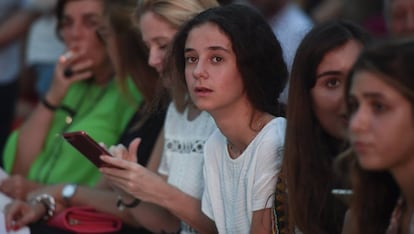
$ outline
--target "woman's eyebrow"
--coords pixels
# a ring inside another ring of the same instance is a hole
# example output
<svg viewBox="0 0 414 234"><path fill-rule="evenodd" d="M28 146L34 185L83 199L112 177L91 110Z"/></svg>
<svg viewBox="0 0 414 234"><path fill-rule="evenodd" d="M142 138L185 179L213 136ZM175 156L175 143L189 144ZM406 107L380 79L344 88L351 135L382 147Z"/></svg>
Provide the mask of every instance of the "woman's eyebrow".
<svg viewBox="0 0 414 234"><path fill-rule="evenodd" d="M227 53L230 53L230 49L229 51L228 49L221 46L211 46L207 47L208 50L217 51L223 51ZM188 47L184 49L184 51L185 53L190 52L196 50L190 47Z"/></svg>
<svg viewBox="0 0 414 234"><path fill-rule="evenodd" d="M316 76L317 79L325 76L341 75L344 74L340 71L334 70L327 70L329 71L325 71L321 73Z"/></svg>

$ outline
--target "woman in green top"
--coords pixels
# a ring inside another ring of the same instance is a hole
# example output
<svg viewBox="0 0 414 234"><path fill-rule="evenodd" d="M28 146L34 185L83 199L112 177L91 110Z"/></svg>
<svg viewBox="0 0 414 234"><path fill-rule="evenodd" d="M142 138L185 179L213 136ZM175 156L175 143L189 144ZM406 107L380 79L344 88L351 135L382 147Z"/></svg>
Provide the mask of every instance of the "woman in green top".
<svg viewBox="0 0 414 234"><path fill-rule="evenodd" d="M56 65L54 77L51 87L31 115L18 131L13 133L9 138L3 156L5 170L13 176L3 181L0 185L0 191L14 198L25 198L27 193L45 184L64 183L73 183L93 185L97 182L100 176L98 169L79 153L61 137L61 133L81 130L85 131L95 139L108 145L116 143L139 103L141 99L133 84L128 88L132 91L134 100L130 100L122 95L122 91L118 89L113 79L114 72L103 42L97 37L96 30L101 24L103 13L103 5L101 0L81 0L79 1L59 1L57 6L58 32L65 44L68 52L60 58Z"/></svg>

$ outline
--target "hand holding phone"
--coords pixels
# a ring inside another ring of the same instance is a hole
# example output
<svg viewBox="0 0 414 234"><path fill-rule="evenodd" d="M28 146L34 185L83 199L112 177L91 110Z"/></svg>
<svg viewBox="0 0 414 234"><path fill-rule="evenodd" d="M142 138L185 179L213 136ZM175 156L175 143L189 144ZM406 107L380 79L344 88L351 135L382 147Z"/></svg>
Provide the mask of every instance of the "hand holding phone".
<svg viewBox="0 0 414 234"><path fill-rule="evenodd" d="M99 168L104 166L111 167L111 166L102 161L100 158L101 155L111 155L105 148L100 145L84 131L79 131L75 132L68 132L63 134L64 139L67 141L74 147L82 154L88 158L91 162Z"/></svg>

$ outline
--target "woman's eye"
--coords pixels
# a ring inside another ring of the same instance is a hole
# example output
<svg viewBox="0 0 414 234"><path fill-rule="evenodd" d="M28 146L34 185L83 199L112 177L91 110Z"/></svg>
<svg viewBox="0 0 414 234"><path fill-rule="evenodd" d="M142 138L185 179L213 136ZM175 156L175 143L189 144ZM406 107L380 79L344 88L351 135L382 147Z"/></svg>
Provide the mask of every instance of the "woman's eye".
<svg viewBox="0 0 414 234"><path fill-rule="evenodd" d="M85 25L89 28L94 29L98 28L101 24L100 21L99 21L96 19L89 19L85 21Z"/></svg>
<svg viewBox="0 0 414 234"><path fill-rule="evenodd" d="M197 58L195 57L187 57L185 58L186 62L192 64L190 63L195 63L197 60Z"/></svg>
<svg viewBox="0 0 414 234"><path fill-rule="evenodd" d="M380 102L375 102L375 101L371 103L371 106L374 112L375 113L379 114L382 113L386 110L386 106L384 104Z"/></svg>
<svg viewBox="0 0 414 234"><path fill-rule="evenodd" d="M213 62L216 63L220 62L224 59L222 57L214 56L212 59Z"/></svg>
<svg viewBox="0 0 414 234"><path fill-rule="evenodd" d="M335 78L336 79L330 79L326 82L326 86L329 88L334 88L338 87L341 83L341 81L340 80Z"/></svg>
<svg viewBox="0 0 414 234"><path fill-rule="evenodd" d="M167 49L168 45L166 44L164 45L159 45L159 49L162 50L163 50Z"/></svg>

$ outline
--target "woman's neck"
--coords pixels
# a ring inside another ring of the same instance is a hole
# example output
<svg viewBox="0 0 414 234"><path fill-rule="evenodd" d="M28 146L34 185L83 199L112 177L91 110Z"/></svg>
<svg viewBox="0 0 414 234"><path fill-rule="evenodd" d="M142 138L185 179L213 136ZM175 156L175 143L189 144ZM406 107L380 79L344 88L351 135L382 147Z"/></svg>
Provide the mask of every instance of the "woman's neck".
<svg viewBox="0 0 414 234"><path fill-rule="evenodd" d="M230 111L226 113L222 113L221 115L212 115L215 120L216 124L222 133L227 139L227 143L229 152L232 158L237 158L247 147L250 143L268 122L269 122L275 117L267 113L246 108L244 111Z"/></svg>

